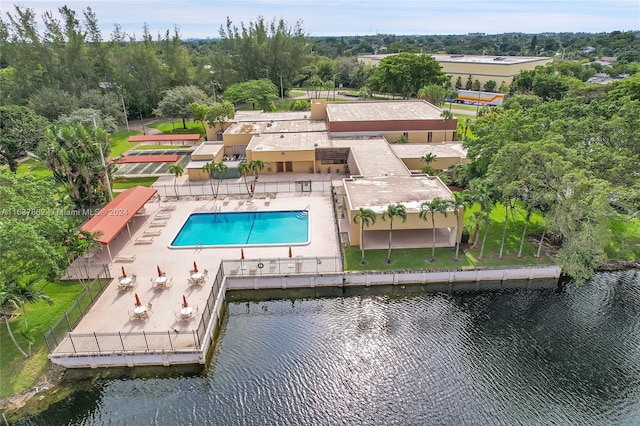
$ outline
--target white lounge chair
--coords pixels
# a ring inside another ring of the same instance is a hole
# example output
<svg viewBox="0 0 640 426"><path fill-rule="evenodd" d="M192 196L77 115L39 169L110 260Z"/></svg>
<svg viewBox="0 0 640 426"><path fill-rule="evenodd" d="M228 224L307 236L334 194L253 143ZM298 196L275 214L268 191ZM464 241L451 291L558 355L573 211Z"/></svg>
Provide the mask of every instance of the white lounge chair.
<svg viewBox="0 0 640 426"><path fill-rule="evenodd" d="M161 230L159 229L155 229L153 230L145 230L143 234L145 237L152 236L157 236L161 235Z"/></svg>
<svg viewBox="0 0 640 426"><path fill-rule="evenodd" d="M121 255L117 255L115 259L116 262L131 262L135 261L136 255L134 254L119 254Z"/></svg>
<svg viewBox="0 0 640 426"><path fill-rule="evenodd" d="M230 201L229 197L225 197L223 200L223 205L228 205L229 201Z"/></svg>
<svg viewBox="0 0 640 426"><path fill-rule="evenodd" d="M154 240L154 238L152 237L140 237L135 240L135 244L152 244Z"/></svg>
<svg viewBox="0 0 640 426"><path fill-rule="evenodd" d="M166 204L162 206L161 206L160 210L163 211L172 211L176 209L176 205L174 204Z"/></svg>
<svg viewBox="0 0 640 426"><path fill-rule="evenodd" d="M163 227L167 225L167 221L165 220L153 220L150 224L149 226L154 227Z"/></svg>
<svg viewBox="0 0 640 426"><path fill-rule="evenodd" d="M270 197L267 196L265 199L265 204L266 206L270 204Z"/></svg>
<svg viewBox="0 0 640 426"><path fill-rule="evenodd" d="M155 216L154 220L160 220L169 219L171 218L171 214L169 213L159 213Z"/></svg>

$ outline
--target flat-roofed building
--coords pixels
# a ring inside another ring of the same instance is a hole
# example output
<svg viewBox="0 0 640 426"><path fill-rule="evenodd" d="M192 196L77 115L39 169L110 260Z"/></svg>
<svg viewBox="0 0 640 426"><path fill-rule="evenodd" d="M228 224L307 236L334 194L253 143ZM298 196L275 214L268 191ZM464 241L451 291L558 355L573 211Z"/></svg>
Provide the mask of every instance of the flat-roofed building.
<svg viewBox="0 0 640 426"><path fill-rule="evenodd" d="M467 156L467 149L460 143L450 142L452 143L428 144L392 144L390 147L396 156L401 159L407 168L412 171L418 171L427 164L421 159L430 153L436 156L430 166L437 171L452 169L456 164L462 163L465 164L469 163Z"/></svg>
<svg viewBox="0 0 640 426"><path fill-rule="evenodd" d="M466 152L459 143L441 143L448 134L455 141L456 119L444 122L441 109L422 100L367 102L328 103L324 100L313 99L310 112L276 112L244 111L238 113L234 120L224 132L222 152L214 154L235 161L261 160L265 166L261 173L347 173L351 176L343 180L343 221L350 245L362 244L360 229L353 221L360 208L370 208L379 217L375 225L365 230L368 238L383 240L381 232L387 232L389 224L381 218L389 204L401 203L407 208L408 218L406 222L394 224L397 233L406 233L404 240L420 248L430 243L432 221L420 219L421 203L435 199L452 200L452 193L438 177L411 173L420 169L419 159L429 152L434 153L439 162L434 165L445 169L465 160ZM461 234L462 214L457 219L451 210L452 215L434 214L438 246L453 246ZM196 152L192 161L195 168L203 166L200 153ZM409 143L392 144L403 135ZM194 170L193 174L198 178L202 176Z"/></svg>
<svg viewBox="0 0 640 426"><path fill-rule="evenodd" d="M432 54L431 56L440 64L444 73L451 76L451 81L453 85L459 76L464 86L470 75L474 81L476 79L482 84L491 80L496 82L499 87L504 82L510 85L514 77L524 70L532 70L539 66L543 66L553 61L553 58L545 57L504 56L486 55L437 54L436 54ZM367 64L376 65L384 58L396 54L380 54L376 55L364 55L358 56L359 60Z"/></svg>
<svg viewBox="0 0 640 426"><path fill-rule="evenodd" d="M367 135L383 135L388 141L394 141L405 135L409 143L419 143L442 142L448 137L452 140L456 140L457 119L448 120L445 124L442 116L443 110L423 100L404 100L402 101L377 102L332 103L326 104L326 112L330 135L334 136Z"/></svg>
<svg viewBox="0 0 640 426"><path fill-rule="evenodd" d="M220 142L203 142L192 152L190 161L185 168L190 181L209 180L209 174L201 169L205 164L218 162L223 160L223 144Z"/></svg>

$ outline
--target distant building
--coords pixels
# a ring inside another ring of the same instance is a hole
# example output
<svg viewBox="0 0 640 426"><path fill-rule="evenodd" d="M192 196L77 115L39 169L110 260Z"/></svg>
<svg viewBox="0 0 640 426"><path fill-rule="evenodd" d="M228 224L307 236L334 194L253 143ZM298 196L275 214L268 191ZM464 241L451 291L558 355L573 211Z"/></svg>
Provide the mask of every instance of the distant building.
<svg viewBox="0 0 640 426"><path fill-rule="evenodd" d="M553 61L553 58L547 57L496 56L488 55L435 54L430 55L441 65L444 72L452 77L450 78L453 85L459 76L464 86L469 76L483 84L490 80L495 81L499 87L503 81L507 84L511 83L514 77L524 70L532 70L539 66L543 66ZM375 65L391 54L379 54L377 55L364 55L358 56L359 60L366 64Z"/></svg>

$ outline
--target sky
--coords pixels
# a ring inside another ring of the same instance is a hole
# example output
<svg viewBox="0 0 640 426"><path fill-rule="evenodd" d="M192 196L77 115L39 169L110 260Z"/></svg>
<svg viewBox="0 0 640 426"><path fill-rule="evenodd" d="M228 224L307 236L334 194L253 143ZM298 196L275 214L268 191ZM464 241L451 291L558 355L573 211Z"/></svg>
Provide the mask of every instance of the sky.
<svg viewBox="0 0 640 426"><path fill-rule="evenodd" d="M66 5L82 17L82 11L90 6L97 18L105 39L109 39L115 24L119 24L129 35L134 34L139 38L142 32L143 24L147 23L154 37L178 26L181 38L216 38L228 16L235 24L254 22L261 16L267 21L282 18L292 26L299 20L308 36L339 36L387 34L405 35L420 34L464 34L476 32L495 34L510 32L536 33L551 32L602 32L640 30L640 0L480 0L470 1L448 0L203 0L121 0L18 1L14 3L34 10L40 22L43 11L52 11L57 18L57 8ZM0 0L3 18L13 9L10 1Z"/></svg>

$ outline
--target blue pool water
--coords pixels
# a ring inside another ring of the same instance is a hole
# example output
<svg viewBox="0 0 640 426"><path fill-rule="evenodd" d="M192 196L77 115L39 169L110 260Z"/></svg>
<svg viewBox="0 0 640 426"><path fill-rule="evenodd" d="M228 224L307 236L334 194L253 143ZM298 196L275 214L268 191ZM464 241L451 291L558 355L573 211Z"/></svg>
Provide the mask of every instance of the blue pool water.
<svg viewBox="0 0 640 426"><path fill-rule="evenodd" d="M217 246L304 244L309 243L309 215L307 210L299 210L295 211L241 212L217 213L195 213L190 215L172 242L170 247Z"/></svg>

